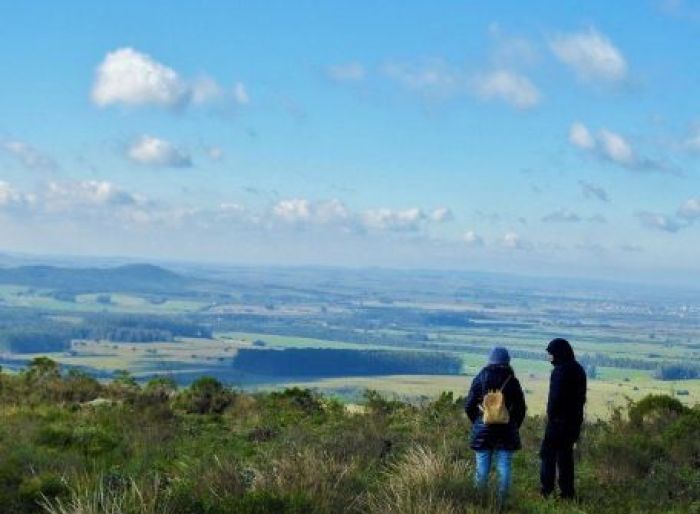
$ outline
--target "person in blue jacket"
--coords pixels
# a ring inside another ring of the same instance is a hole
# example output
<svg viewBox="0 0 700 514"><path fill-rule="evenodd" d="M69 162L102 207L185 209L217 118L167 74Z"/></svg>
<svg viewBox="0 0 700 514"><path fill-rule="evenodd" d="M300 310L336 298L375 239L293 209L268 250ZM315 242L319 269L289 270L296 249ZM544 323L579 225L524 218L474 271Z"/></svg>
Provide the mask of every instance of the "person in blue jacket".
<svg viewBox="0 0 700 514"><path fill-rule="evenodd" d="M510 364L510 356L507 349L502 347L495 347L490 352L487 366L480 371L473 380L465 404L465 411L472 423L470 442L470 448L475 451L476 459L475 481L478 488L482 489L486 487L492 462L495 461L499 479L498 493L500 501L504 502L510 488L513 453L521 448L519 430L526 414L526 404L521 386ZM484 396L491 390L502 390L509 415L508 424L484 424L481 408Z"/></svg>

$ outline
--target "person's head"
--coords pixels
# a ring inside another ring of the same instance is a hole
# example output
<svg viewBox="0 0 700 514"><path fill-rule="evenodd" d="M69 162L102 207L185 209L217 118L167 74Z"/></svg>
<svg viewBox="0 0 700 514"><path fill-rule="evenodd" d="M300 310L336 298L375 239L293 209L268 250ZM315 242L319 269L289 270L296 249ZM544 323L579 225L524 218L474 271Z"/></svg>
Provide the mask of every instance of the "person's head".
<svg viewBox="0 0 700 514"><path fill-rule="evenodd" d="M556 364L574 360L575 356L572 348L570 344L566 339L560 338L556 338L549 343L546 349L550 356L550 360L552 364Z"/></svg>
<svg viewBox="0 0 700 514"><path fill-rule="evenodd" d="M510 356L508 350L504 347L497 347L492 348L489 354L488 361L488 365L502 365L506 366L510 365Z"/></svg>

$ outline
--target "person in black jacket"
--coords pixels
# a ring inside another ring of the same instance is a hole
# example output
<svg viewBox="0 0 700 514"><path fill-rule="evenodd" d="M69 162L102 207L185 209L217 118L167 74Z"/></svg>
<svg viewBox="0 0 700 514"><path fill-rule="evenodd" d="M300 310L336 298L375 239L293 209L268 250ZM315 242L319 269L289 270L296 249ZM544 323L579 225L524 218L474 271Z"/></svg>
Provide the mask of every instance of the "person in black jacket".
<svg viewBox="0 0 700 514"><path fill-rule="evenodd" d="M486 488L492 461L495 459L499 478L499 499L504 502L509 489L511 478L511 466L513 453L521 448L519 429L525 417L526 407L524 396L521 386L510 364L510 357L506 348L496 346L490 352L488 365L481 370L474 379L465 402L465 411L472 423L470 446L476 453L476 466L475 481L478 488ZM484 396L491 390L502 390L510 421L506 424L484 424L481 408Z"/></svg>
<svg viewBox="0 0 700 514"><path fill-rule="evenodd" d="M573 498L575 494L573 448L579 437L584 413L583 413L586 396L587 381L585 371L575 359L573 349L567 340L558 338L551 341L547 348L554 369L551 374L549 396L547 406L547 424L540 451L541 463L540 477L542 495L547 497L554 491L556 474L558 469L558 481L561 498Z"/></svg>

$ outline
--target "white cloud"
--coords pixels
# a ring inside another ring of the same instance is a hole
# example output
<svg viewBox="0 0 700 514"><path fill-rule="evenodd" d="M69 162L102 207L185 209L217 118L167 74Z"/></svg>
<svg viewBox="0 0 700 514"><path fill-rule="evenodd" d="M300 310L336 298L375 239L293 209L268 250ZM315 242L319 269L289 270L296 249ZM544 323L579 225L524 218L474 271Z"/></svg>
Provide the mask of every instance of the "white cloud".
<svg viewBox="0 0 700 514"><path fill-rule="evenodd" d="M579 148L588 150L594 148L596 143L592 135L586 126L579 122L574 122L571 126L569 132L569 139L570 143Z"/></svg>
<svg viewBox="0 0 700 514"><path fill-rule="evenodd" d="M632 166L637 162L637 158L630 144L624 137L619 134L606 129L601 129L598 136L598 141L602 155L611 161L626 167Z"/></svg>
<svg viewBox="0 0 700 514"><path fill-rule="evenodd" d="M601 201L605 202L609 202L609 196L606 190L602 187L595 184L591 183L581 180L579 184L583 193L584 197L589 198L595 198Z"/></svg>
<svg viewBox="0 0 700 514"><path fill-rule="evenodd" d="M92 92L92 99L98 106L105 106L122 103L129 105L143 105L152 104L169 107L180 105L187 101L190 92L184 80L172 69L156 61L149 56L130 48L121 48L107 54L103 61L98 66Z"/></svg>
<svg viewBox="0 0 700 514"><path fill-rule="evenodd" d="M35 202L35 196L30 194L23 193L17 190L10 184L0 180L0 208L10 210L22 209L26 207L31 207Z"/></svg>
<svg viewBox="0 0 700 514"><path fill-rule="evenodd" d="M566 223L576 223L581 221L581 217L577 214L567 209L559 209L544 216L542 219L543 222Z"/></svg>
<svg viewBox="0 0 700 514"><path fill-rule="evenodd" d="M622 135L606 128L601 128L594 137L585 125L579 122L575 122L571 126L569 132L569 142L574 146L605 161L618 165L632 171L639 171L674 172L664 164L649 158L641 156L636 152L629 141Z"/></svg>
<svg viewBox="0 0 700 514"><path fill-rule="evenodd" d="M329 223L346 222L351 218L351 214L347 207L340 201L336 199L332 199L327 201L319 202L315 205L315 216L318 221L322 223Z"/></svg>
<svg viewBox="0 0 700 514"><path fill-rule="evenodd" d="M223 89L216 80L208 76L203 76L194 81L191 87L191 101L195 104L204 104L221 98L223 94Z"/></svg>
<svg viewBox="0 0 700 514"><path fill-rule="evenodd" d="M233 97L235 102L239 105L248 105L250 102L250 98L245 85L241 82L237 82L234 86L233 91Z"/></svg>
<svg viewBox="0 0 700 514"><path fill-rule="evenodd" d="M4 141L0 141L0 148L15 158L25 167L32 170L52 170L57 167L55 162L50 157L43 153L33 146L25 142L17 140L8 140Z"/></svg>
<svg viewBox="0 0 700 514"><path fill-rule="evenodd" d="M636 213L636 215L642 225L648 228L659 230L672 233L678 232L680 229L684 228L684 225L680 223L675 219L664 214L646 211Z"/></svg>
<svg viewBox="0 0 700 514"><path fill-rule="evenodd" d="M445 222L452 221L454 218L453 212L449 208L445 207L440 207L433 210L429 215L431 221L440 223Z"/></svg>
<svg viewBox="0 0 700 514"><path fill-rule="evenodd" d="M115 206L115 207L136 205L145 203L145 199L141 196L132 194L107 181L86 180L73 182L49 182L42 196L45 207L50 210L69 210L79 206L86 207Z"/></svg>
<svg viewBox="0 0 700 514"><path fill-rule="evenodd" d="M311 219L311 205L309 201L310 200L294 198L279 201L278 203L274 205L272 211L275 216L287 222L296 223L302 221L307 221Z"/></svg>
<svg viewBox="0 0 700 514"><path fill-rule="evenodd" d="M484 240L482 236L473 231L468 231L463 234L462 240L469 246L475 247L479 247L484 245Z"/></svg>
<svg viewBox="0 0 700 514"><path fill-rule="evenodd" d="M460 92L463 88L465 77L461 71L442 60L436 59L420 63L387 63L382 70L384 75L409 90L430 97L446 97Z"/></svg>
<svg viewBox="0 0 700 514"><path fill-rule="evenodd" d="M334 199L316 202L301 198L293 198L291 199L283 199L274 204L271 210L272 217L285 223L299 225L331 225L344 226L344 228L349 228L352 216L349 210L341 201Z"/></svg>
<svg viewBox="0 0 700 514"><path fill-rule="evenodd" d="M491 100L496 99L501 100L519 109L529 109L534 107L540 102L540 93L533 83L525 76L505 69L501 69L482 74L476 75L471 82L472 89L477 96L485 100Z"/></svg>
<svg viewBox="0 0 700 514"><path fill-rule="evenodd" d="M557 36L550 41L550 47L555 56L562 62L573 70L580 80L593 81L599 80L607 82L619 82L626 78L628 70L628 65L622 53L607 37L593 28L585 31Z"/></svg>
<svg viewBox="0 0 700 514"><path fill-rule="evenodd" d="M342 64L328 66L326 69L326 75L332 80L336 82L360 82L364 80L366 76L366 71L364 66L358 62L351 62Z"/></svg>
<svg viewBox="0 0 700 514"><path fill-rule="evenodd" d="M455 66L441 59L434 59L418 63L388 63L382 69L383 75L410 91L432 100L445 100L460 96L471 95L485 101L499 100L519 109L530 109L539 104L541 97L540 92L528 77L505 67L497 68L479 73L473 73L463 68Z"/></svg>
<svg viewBox="0 0 700 514"><path fill-rule="evenodd" d="M421 224L427 217L421 209L417 208L412 208L401 210L394 210L385 208L366 210L362 216L364 224L367 228L391 231L416 231L420 229Z"/></svg>
<svg viewBox="0 0 700 514"><path fill-rule="evenodd" d="M190 156L180 151L169 142L159 138L147 135L143 135L132 143L127 150L127 157L134 162L145 165L180 168L185 167L190 167L192 164Z"/></svg>
<svg viewBox="0 0 700 514"><path fill-rule="evenodd" d="M694 221L700 218L700 197L698 197L689 199L682 204L678 211L678 216L688 221Z"/></svg>
<svg viewBox="0 0 700 514"><path fill-rule="evenodd" d="M510 249L522 250L529 249L530 245L522 239L520 235L514 232L507 232L503 237L502 242L503 246Z"/></svg>
<svg viewBox="0 0 700 514"><path fill-rule="evenodd" d="M240 82L235 84L231 93L227 93L223 87L214 79L206 75L191 81L186 80L175 70L157 61L150 56L134 49L126 47L109 52L97 67L91 94L92 102L101 107L119 104L131 106L140 106L153 105L170 109L192 105L202 105L217 101L228 99L239 105L247 105L250 100L245 85Z"/></svg>
<svg viewBox="0 0 700 514"><path fill-rule="evenodd" d="M362 211L352 211L343 203L336 199L320 201L313 201L301 198L282 199L272 206L270 213L272 221L280 221L300 227L309 226L329 226L348 231L360 232L375 231L398 232L418 232L430 224L444 223L450 220L452 216L451 210L447 208L439 208L427 213L419 208L394 209L384 208L369 209Z"/></svg>

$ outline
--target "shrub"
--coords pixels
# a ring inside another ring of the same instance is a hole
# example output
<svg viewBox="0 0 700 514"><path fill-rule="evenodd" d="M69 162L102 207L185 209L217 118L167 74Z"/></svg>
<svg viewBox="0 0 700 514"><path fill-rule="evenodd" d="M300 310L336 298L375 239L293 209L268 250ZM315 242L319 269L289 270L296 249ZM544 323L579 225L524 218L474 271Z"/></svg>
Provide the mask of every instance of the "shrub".
<svg viewBox="0 0 700 514"><path fill-rule="evenodd" d="M233 402L235 394L227 389L217 380L211 377L202 377L191 384L189 388L181 394L178 400L177 405L188 413L201 414L220 414Z"/></svg>

